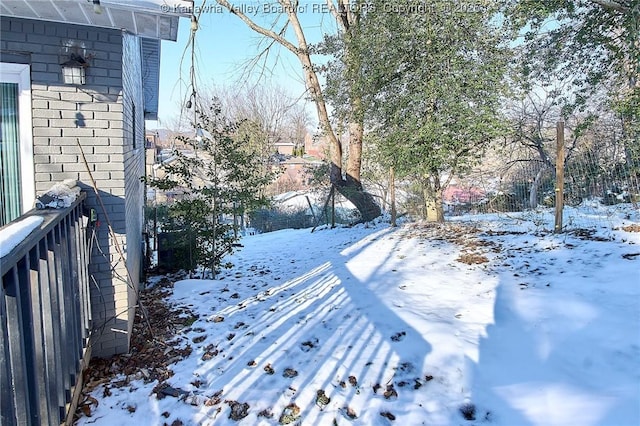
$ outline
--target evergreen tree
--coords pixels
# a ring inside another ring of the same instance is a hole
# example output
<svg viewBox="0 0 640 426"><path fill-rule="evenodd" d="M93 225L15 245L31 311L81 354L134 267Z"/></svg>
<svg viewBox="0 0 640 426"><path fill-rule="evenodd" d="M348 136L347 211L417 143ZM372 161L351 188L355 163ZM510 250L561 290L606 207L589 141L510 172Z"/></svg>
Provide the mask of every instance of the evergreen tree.
<svg viewBox="0 0 640 426"><path fill-rule="evenodd" d="M239 238L237 217L269 204L263 190L274 178L274 174L265 174L261 166L260 156L248 150L248 140L238 138L238 125L225 119L218 104L214 102L207 110L197 110L197 132L194 138L181 137L182 142L194 150L191 152L174 151L174 160L162 165L164 176L160 178L147 178L148 183L159 190L181 192L183 198L169 206L170 223L173 227L181 230L182 241L190 248L186 268L192 270L197 266L203 267L203 276L208 269L214 274L223 266L223 258L231 253Z"/></svg>
<svg viewBox="0 0 640 426"><path fill-rule="evenodd" d="M374 1L369 11L362 18L358 32L342 42L351 43L349 50L356 59L345 57L341 64L334 61L333 68L349 67L351 59L357 61L360 71L355 85L362 96L364 114L386 162L393 167L399 178L411 178L422 185L425 205L425 219L433 221L443 221L442 194L451 178L477 160L482 147L502 132L500 112L501 97L506 91L505 77L509 60L508 37L498 21L498 8L489 4L482 6L474 1L462 1L454 5L448 1L435 1L425 4L402 0L393 3L394 10L385 12L388 2ZM343 93L336 87L337 80L329 78L334 94ZM338 105L345 105L338 96L333 96Z"/></svg>

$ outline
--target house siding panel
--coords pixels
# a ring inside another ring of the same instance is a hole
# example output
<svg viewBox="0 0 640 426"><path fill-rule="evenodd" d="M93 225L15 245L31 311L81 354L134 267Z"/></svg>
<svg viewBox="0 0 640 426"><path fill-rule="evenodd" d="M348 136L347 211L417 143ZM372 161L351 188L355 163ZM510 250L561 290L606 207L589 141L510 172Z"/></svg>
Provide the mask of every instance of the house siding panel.
<svg viewBox="0 0 640 426"><path fill-rule="evenodd" d="M129 308L133 316L137 296L138 288L142 265L141 261L142 245L142 217L144 198L144 187L140 179L144 174L144 97L142 79L142 68L141 45L140 38L126 34L123 38L123 55L126 59L123 63L122 75L123 89L123 124L125 131L125 138L123 147L126 202L125 203L125 219L128 232L127 245L127 266L131 274L132 284L128 290L130 303ZM133 325L133 321L129 322L129 333ZM108 114L121 114L115 111Z"/></svg>
<svg viewBox="0 0 640 426"><path fill-rule="evenodd" d="M139 282L143 190L139 179L144 169L144 132L140 48L138 39L114 29L91 28L62 23L42 22L2 16L0 20L1 59L6 62L27 63L31 65L34 157L36 191L39 196L53 184L69 178L75 179L88 195L87 205L96 210L100 224L94 234L90 271L99 285L92 287L94 338L91 352L96 356L108 356L128 349ZM86 71L86 86L63 85L61 76L62 46L70 42L82 46L93 56ZM127 277L127 271L119 256L115 241L108 231L109 221L127 258L126 264L131 272L130 282L124 282L117 277ZM92 187L91 180L77 144L82 146L106 211L105 216ZM134 125L139 139L134 150L131 132ZM135 118L131 107L136 104Z"/></svg>

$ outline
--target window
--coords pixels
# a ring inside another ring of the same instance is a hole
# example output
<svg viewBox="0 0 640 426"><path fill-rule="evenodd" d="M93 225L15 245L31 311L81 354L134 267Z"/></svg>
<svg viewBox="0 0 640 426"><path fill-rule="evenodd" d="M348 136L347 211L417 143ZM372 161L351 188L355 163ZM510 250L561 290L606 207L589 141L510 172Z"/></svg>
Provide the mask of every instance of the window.
<svg viewBox="0 0 640 426"><path fill-rule="evenodd" d="M30 74L29 65L19 64L0 63L0 211L0 226L5 224L15 219L25 212L32 208L35 196L32 135L31 126L31 105Z"/></svg>

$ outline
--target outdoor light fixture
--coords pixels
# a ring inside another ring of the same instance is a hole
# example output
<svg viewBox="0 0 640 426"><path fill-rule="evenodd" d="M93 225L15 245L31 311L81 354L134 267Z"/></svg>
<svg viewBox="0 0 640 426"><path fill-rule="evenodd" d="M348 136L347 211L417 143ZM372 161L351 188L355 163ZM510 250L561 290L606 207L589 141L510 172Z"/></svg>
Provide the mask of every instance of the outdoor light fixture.
<svg viewBox="0 0 640 426"><path fill-rule="evenodd" d="M89 65L83 57L75 53L71 53L68 60L61 64L63 80L64 84L79 85L84 85L86 82L86 69Z"/></svg>

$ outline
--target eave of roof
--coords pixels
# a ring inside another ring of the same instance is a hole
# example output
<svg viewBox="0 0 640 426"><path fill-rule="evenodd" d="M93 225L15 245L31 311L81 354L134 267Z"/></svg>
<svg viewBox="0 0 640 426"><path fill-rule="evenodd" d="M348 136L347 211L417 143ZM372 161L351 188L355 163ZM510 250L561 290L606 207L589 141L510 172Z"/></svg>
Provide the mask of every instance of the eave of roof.
<svg viewBox="0 0 640 426"><path fill-rule="evenodd" d="M0 5L0 16L5 16L73 24L96 27L121 29L142 37L175 41L177 38L179 17L189 17L193 6L193 1L185 0L99 0L100 5L97 10L91 0L1 0Z"/></svg>

